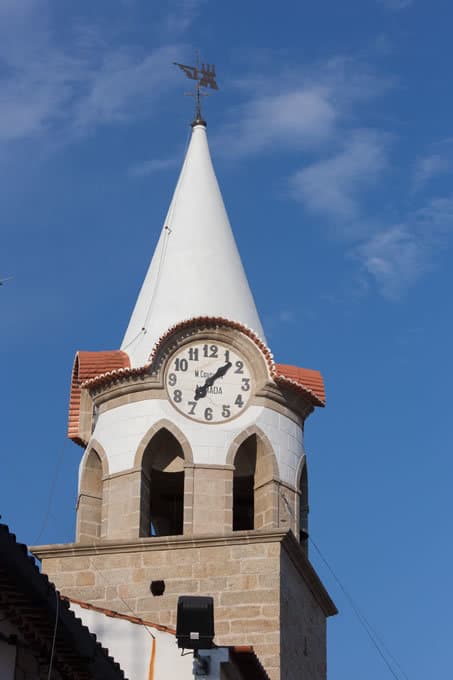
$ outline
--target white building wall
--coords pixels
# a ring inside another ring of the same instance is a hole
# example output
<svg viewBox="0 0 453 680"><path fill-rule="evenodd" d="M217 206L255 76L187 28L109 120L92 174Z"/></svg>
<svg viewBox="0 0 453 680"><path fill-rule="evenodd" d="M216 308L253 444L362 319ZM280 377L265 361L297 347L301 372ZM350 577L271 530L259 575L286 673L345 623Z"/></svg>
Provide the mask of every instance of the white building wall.
<svg viewBox="0 0 453 680"><path fill-rule="evenodd" d="M304 454L303 433L302 428L289 418L271 409L259 406L251 406L239 417L227 423L209 425L190 420L175 410L167 400L148 399L111 409L100 415L92 436L104 449L108 459L109 473L113 474L133 467L135 455L142 439L153 425L163 419L169 420L178 427L190 443L195 464L225 464L229 447L237 436L249 427L255 425L260 428L269 439L275 453L279 468L279 473L281 480L295 486L298 463Z"/></svg>
<svg viewBox="0 0 453 680"><path fill-rule="evenodd" d="M192 670L193 654L181 656L181 650L177 648L176 637L170 633L136 624L124 619L110 617L102 613L71 603L71 608L89 629L120 665L128 680L148 680L153 641L155 638L155 655L153 680L189 680L193 678Z"/></svg>

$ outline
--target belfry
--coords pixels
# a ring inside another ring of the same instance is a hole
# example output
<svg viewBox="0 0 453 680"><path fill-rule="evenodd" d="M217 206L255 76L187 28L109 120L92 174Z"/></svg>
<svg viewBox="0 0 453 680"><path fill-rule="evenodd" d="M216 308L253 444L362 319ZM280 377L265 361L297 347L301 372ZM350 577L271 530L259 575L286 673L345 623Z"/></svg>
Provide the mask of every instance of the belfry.
<svg viewBox="0 0 453 680"><path fill-rule="evenodd" d="M326 679L326 619L337 611L308 558L308 484L304 437L304 422L314 409L325 405L323 381L320 372L275 362L267 342L232 231L211 160L205 122L198 116L192 125L192 135L163 228L120 347L106 352L77 351L72 372L68 436L84 450L80 464L75 543L33 547L46 572L64 596L113 612L130 613L161 626L174 627L179 595L207 595L214 598L216 645L228 647L250 644L271 680Z"/></svg>

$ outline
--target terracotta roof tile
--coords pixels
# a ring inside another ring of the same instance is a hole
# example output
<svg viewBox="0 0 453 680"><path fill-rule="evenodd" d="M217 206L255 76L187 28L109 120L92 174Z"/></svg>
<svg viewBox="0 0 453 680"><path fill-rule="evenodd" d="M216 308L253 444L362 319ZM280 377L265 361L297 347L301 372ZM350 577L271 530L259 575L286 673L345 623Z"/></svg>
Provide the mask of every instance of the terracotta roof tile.
<svg viewBox="0 0 453 680"><path fill-rule="evenodd" d="M72 374L69 407L68 437L74 442L83 446L85 443L79 438L79 423L81 391L81 384L87 380L107 371L128 367L130 364L128 355L124 352L119 350L112 351L103 351L95 352L81 351L77 352L74 362Z"/></svg>
<svg viewBox="0 0 453 680"><path fill-rule="evenodd" d="M62 596L62 599L79 606L84 609L92 610L103 614L112 618L116 618L128 621L135 624L153 628L160 631L166 632L175 636L177 631L173 628L145 620L135 616L129 615L94 605L89 603L65 596Z"/></svg>
<svg viewBox="0 0 453 680"><path fill-rule="evenodd" d="M318 406L325 406L326 400L324 382L321 373L316 370L309 369L283 364L275 364L275 372L274 377L277 381L296 388L300 388L314 397Z"/></svg>

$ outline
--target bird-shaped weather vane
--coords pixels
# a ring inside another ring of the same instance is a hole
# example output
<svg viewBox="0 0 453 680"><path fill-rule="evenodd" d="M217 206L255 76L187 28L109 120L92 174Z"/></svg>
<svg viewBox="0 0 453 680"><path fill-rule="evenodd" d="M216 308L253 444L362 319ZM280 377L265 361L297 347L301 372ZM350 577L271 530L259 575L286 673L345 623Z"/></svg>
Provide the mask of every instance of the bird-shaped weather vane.
<svg viewBox="0 0 453 680"><path fill-rule="evenodd" d="M216 68L214 64L208 64L202 63L200 67L198 61L198 55L196 61L196 67L174 62L186 75L190 80L196 80L195 91L190 93L185 94L195 97L195 118L192 125L199 124L207 125L202 116L201 109L201 96L206 96L210 93L203 92L201 88L210 88L214 90L219 90L216 78Z"/></svg>

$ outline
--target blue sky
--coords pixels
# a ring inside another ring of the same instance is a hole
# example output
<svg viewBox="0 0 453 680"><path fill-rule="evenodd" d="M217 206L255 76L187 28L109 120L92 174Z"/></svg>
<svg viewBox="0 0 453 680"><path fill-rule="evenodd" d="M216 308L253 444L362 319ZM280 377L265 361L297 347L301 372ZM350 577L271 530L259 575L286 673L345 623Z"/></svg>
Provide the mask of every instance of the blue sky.
<svg viewBox="0 0 453 680"><path fill-rule="evenodd" d="M451 491L453 442L449 399L452 370L453 102L451 82L453 8L447 0L397 0L250 2L110 0L87 1L0 0L0 277L14 276L0 288L3 473L0 478L1 515L24 543L71 541L74 534L77 469L82 450L65 439L70 372L75 351L118 348L163 221L187 141L193 103L182 95L189 84L170 62L191 61L196 47L204 60L217 63L220 91L204 102L212 154L229 214L275 360L323 370L329 406L309 419L305 439L310 457L311 535L345 586L412 680L447 677L451 672ZM329 623L329 680L378 680L392 676L372 646L324 564L312 550L312 559L342 612Z"/></svg>

